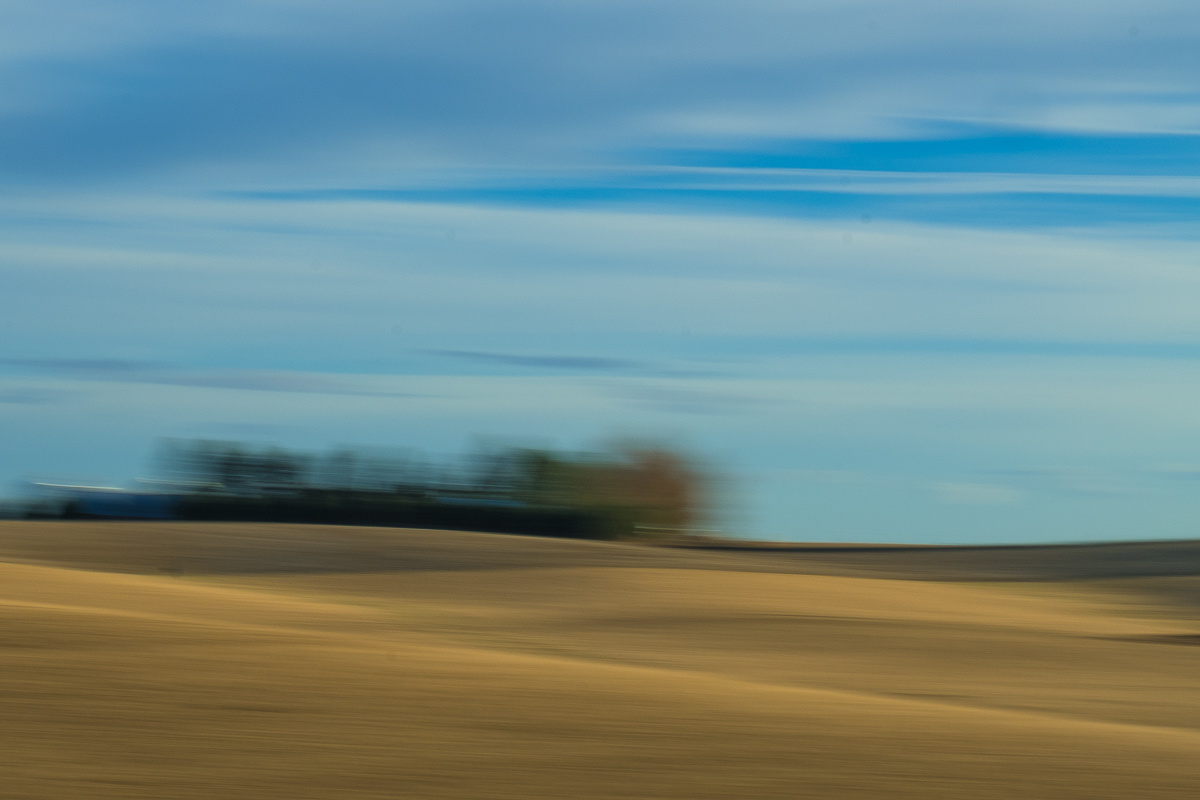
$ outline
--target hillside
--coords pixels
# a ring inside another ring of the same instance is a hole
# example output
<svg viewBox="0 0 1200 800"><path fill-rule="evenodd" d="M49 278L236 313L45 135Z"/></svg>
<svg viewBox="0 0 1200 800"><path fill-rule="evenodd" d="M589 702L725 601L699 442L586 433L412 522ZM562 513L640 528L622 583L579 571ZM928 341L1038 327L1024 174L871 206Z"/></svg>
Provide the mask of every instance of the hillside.
<svg viewBox="0 0 1200 800"><path fill-rule="evenodd" d="M0 522L0 689L6 698L0 766L8 796L24 798L876 798L1192 798L1200 788L1200 646L1195 620L1197 551L1189 542L1036 549L883 549L683 550L479 534L312 526Z"/></svg>

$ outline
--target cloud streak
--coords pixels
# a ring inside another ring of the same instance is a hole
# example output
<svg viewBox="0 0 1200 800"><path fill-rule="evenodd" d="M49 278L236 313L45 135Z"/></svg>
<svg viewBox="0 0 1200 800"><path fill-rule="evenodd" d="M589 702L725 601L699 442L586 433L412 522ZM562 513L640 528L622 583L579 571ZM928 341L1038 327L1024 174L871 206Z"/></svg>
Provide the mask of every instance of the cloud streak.
<svg viewBox="0 0 1200 800"><path fill-rule="evenodd" d="M422 395L410 393L372 390L356 382L326 375L266 370L213 370L201 372L175 372L144 376L136 382L230 390L355 396L360 397L400 398L422 397Z"/></svg>
<svg viewBox="0 0 1200 800"><path fill-rule="evenodd" d="M237 369L189 370L155 363L114 359L37 359L0 359L0 365L51 372L84 381L100 381L181 386L231 390L399 398L424 396L408 393L376 390L362 385L361 381L349 380L325 374L272 370ZM37 402L41 394L19 390L4 402ZM34 399L21 400L22 396ZM58 396L51 393L45 397Z"/></svg>
<svg viewBox="0 0 1200 800"><path fill-rule="evenodd" d="M72 374L78 373L99 375L108 374L123 375L133 373L143 373L167 368L167 366L156 362L118 359L52 358L11 358L9 359L0 359L0 366L5 366L43 370Z"/></svg>
<svg viewBox="0 0 1200 800"><path fill-rule="evenodd" d="M1020 3L975 3L969 12L945 0L906 4L903 15L881 0L852 4L790 5L761 0L732 7L722 3L487 3L480 1L397 7L381 3L227 4L211 20L188 3L149 27L143 3L108 4L98 25L93 4L59 3L9 20L13 56L0 63L0 94L5 122L0 140L0 170L9 180L66 182L152 175L184 168L245 173L282 180L303 157L313 179L329 170L378 175L380 165L507 162L526 165L566 160L585 162L655 143L703 145L731 141L907 138L950 121L1061 130L1195 133L1200 127L1200 89L1189 79L1200 18L1179 14L1164 0L1142 4L1137 15L1099 3L1086 12Z"/></svg>
<svg viewBox="0 0 1200 800"><path fill-rule="evenodd" d="M530 356L488 352L452 350L430 350L430 354L485 363L522 367L530 367L560 370L587 371L620 371L644 369L646 365L636 361L622 359L598 357L558 355Z"/></svg>
<svg viewBox="0 0 1200 800"><path fill-rule="evenodd" d="M80 398L82 393L62 390L31 387L16 387L12 388L0 389L0 403L4 404L25 405L51 405L68 402Z"/></svg>

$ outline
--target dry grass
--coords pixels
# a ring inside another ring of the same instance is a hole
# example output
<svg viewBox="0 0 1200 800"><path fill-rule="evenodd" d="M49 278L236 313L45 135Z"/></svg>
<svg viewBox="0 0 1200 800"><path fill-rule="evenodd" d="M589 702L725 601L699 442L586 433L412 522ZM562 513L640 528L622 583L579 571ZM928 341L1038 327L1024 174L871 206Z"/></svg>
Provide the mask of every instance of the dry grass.
<svg viewBox="0 0 1200 800"><path fill-rule="evenodd" d="M0 690L4 696L0 781L11 798L867 798L1193 798L1200 792L1200 648L1188 604L1195 598L1194 578L1172 577L992 585L783 573L752 557L466 534L261 526L0 523Z"/></svg>

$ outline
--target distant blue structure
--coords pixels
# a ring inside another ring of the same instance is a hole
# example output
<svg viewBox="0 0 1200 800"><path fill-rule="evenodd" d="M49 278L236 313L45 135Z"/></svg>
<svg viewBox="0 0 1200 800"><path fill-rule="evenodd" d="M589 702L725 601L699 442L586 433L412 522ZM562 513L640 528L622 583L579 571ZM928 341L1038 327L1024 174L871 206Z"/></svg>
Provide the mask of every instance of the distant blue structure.
<svg viewBox="0 0 1200 800"><path fill-rule="evenodd" d="M133 491L112 487L80 486L40 483L34 483L35 487L53 497L56 502L61 504L63 516L75 516L120 519L172 519L176 517L174 509L183 495L170 493Z"/></svg>

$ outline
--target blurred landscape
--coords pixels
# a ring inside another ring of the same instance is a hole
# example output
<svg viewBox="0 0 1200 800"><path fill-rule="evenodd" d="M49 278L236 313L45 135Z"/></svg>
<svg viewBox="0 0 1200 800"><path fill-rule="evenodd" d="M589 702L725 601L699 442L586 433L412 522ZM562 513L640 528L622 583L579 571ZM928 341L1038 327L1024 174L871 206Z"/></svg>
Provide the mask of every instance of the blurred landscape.
<svg viewBox="0 0 1200 800"><path fill-rule="evenodd" d="M204 440L165 440L159 445L151 478L135 478L131 488L29 480L23 487L26 496L7 502L8 516L20 518L105 519L175 519L376 525L485 531L591 539L675 539L697 535L714 513L715 476L705 474L694 460L667 448L644 443L618 442L605 452L569 453L523 447L489 448L449 462L433 462L414 452L395 449L340 447L322 455L236 442Z"/></svg>
<svg viewBox="0 0 1200 800"><path fill-rule="evenodd" d="M1099 2L659 2L298 0L7 0L0 16L0 800L1192 800L1200 796L1200 127L1200 8L1170 0Z"/></svg>
<svg viewBox="0 0 1200 800"><path fill-rule="evenodd" d="M1200 657L1200 541L1046 547L892 547L711 541L654 545L402 528L217 522L41 520L0 522L0 679L6 703L0 764L8 796L24 798L797 798L1192 798L1200 787L1200 688L1194 680Z"/></svg>

